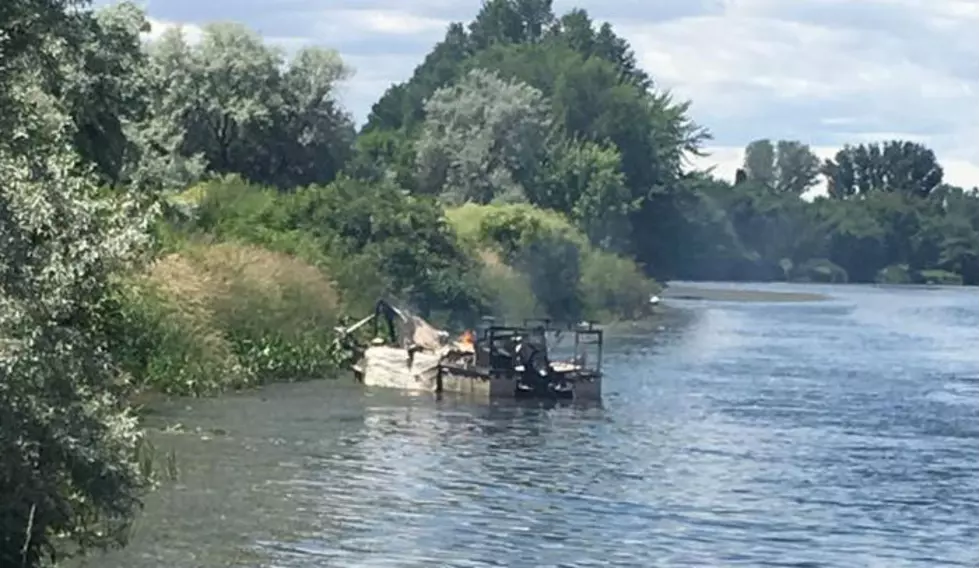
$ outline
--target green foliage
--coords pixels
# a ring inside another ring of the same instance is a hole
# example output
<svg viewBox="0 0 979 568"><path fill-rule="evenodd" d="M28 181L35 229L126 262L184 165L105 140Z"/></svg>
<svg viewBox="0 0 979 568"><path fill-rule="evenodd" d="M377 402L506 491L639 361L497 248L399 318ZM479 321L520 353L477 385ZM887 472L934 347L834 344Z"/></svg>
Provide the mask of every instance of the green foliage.
<svg viewBox="0 0 979 568"><path fill-rule="evenodd" d="M648 278L632 260L596 251L592 251L583 258L578 286L584 302L587 317L594 320L605 321L616 319L636 320L648 315L649 298L660 290L659 286Z"/></svg>
<svg viewBox="0 0 979 568"><path fill-rule="evenodd" d="M479 268L478 285L487 300L489 314L502 319L502 321L519 322L531 317L542 317L547 315L534 293L529 277L506 263L497 252L489 249L477 249L481 264Z"/></svg>
<svg viewBox="0 0 979 568"><path fill-rule="evenodd" d="M775 144L763 139L748 146L744 166L733 188L722 182L701 185L697 190L709 194L729 221L734 232L711 241L718 246L728 243L721 259L709 259L711 268L723 267L720 279L773 279L840 280L842 273L852 282L923 282L923 271L940 270L959 275L965 283L979 283L979 233L975 232L979 194L944 185L931 188L940 178L940 169L929 149L896 142L843 149L833 163L847 171L860 164L843 195L834 185L844 182L830 178L830 196L809 201L798 198L798 192L779 189L781 171L774 156L788 145L783 140ZM677 272L686 278L704 276L706 260L689 253ZM836 268L824 274L813 273L809 262L831 262ZM745 257L755 257L754 266L744 266ZM909 168L909 163L917 163L920 169ZM804 179L798 173L792 179Z"/></svg>
<svg viewBox="0 0 979 568"><path fill-rule="evenodd" d="M527 201L527 185L535 178L548 141L551 119L541 93L526 84L501 80L496 74L477 69L470 72L456 85L439 89L425 104L426 119L415 147L420 191L441 196L444 201L452 204Z"/></svg>
<svg viewBox="0 0 979 568"><path fill-rule="evenodd" d="M329 182L338 174L351 154L354 132L350 117L340 109L334 98L336 84L350 73L336 53L313 47L302 48L287 65L280 51L264 44L259 35L237 24L220 23L205 26L200 44L189 45L179 29L168 30L150 49L149 79L151 115L144 127L142 147L145 176L155 175L159 186L166 187L181 181L191 181L203 166L216 174L235 173L255 182L289 188L299 185Z"/></svg>
<svg viewBox="0 0 979 568"><path fill-rule="evenodd" d="M684 158L697 153L709 134L688 117L689 103L656 91L650 78L638 70L629 46L606 25L596 26L582 9L555 18L549 2L494 1L486 3L469 27L454 24L406 83L393 86L375 106L361 139L358 160L374 178L392 178L412 190L451 196L450 203L488 203L499 194L563 214L595 245L630 255L655 277L765 280L803 278L873 282L886 266L908 264L911 270L940 269L962 275L965 282L979 283L977 226L960 211L975 211L976 198L942 185L942 169L932 151L917 143L895 141L846 147L823 165L807 145L797 140L755 140L746 148L745 163L734 186L705 174L684 171ZM548 142L520 155L532 157L515 178L512 153L521 143L491 134L504 116L536 116L542 103L550 107L547 120L535 119L540 133L548 132ZM830 199L802 200L823 175L828 180ZM503 90L534 95L516 106ZM959 207L938 206L950 194ZM473 81L473 77L492 77L496 86ZM835 269L814 270L828 260ZM575 265L566 249L569 271ZM842 208L826 201L846 201ZM474 185L492 190L471 191Z"/></svg>
<svg viewBox="0 0 979 568"><path fill-rule="evenodd" d="M481 187L504 187L507 198L522 193L533 204L558 211L573 219L594 244L634 254L654 274L665 274L658 261L669 253L669 246L660 230L662 220L680 212L680 205L669 192L678 182L686 158L709 136L686 115L690 105L653 90L648 77L638 70L629 46L605 24L596 30L583 10L556 19L548 2L495 1L487 3L468 29L455 24L405 84L393 86L375 106L363 136L368 136L370 156L358 158L357 163L368 163L375 174L405 181L409 161L416 160L423 175L421 189L430 192L448 188L456 204L463 198L482 204L492 200L483 194L461 193L455 188L472 186L467 180L481 180ZM516 123L539 126L514 139L490 135L505 117L533 117ZM488 84L472 86L472 76L501 78L513 93L529 93L521 98L482 95L491 91ZM449 135L450 116L464 116L444 109L466 109L464 124L480 124L480 136ZM466 183L449 180L440 173L451 169L452 163ZM417 157L403 149L420 139ZM542 96L550 113L545 121L540 114ZM481 103L485 116L472 105L490 98L494 103ZM434 109L425 106L432 97L440 102ZM541 134L547 134L548 144L540 146Z"/></svg>
<svg viewBox="0 0 979 568"><path fill-rule="evenodd" d="M830 196L839 199L848 199L874 192L894 192L921 197L926 197L941 185L944 173L933 151L920 144L908 141L893 140L882 143L862 144L855 146L846 146L837 153L834 159L825 161L823 172L828 178Z"/></svg>
<svg viewBox="0 0 979 568"><path fill-rule="evenodd" d="M193 230L226 238L240 239L297 255L326 270L337 283L345 306L357 312L371 309L379 297L393 297L414 307L424 314L440 311L449 313L452 320L471 319L484 309L484 299L476 284L476 260L462 248L455 234L446 223L441 208L433 198L408 195L392 183L363 181L344 177L326 186L313 186L284 195L231 178L208 184L196 212Z"/></svg>
<svg viewBox="0 0 979 568"><path fill-rule="evenodd" d="M108 349L110 342L106 316L115 282L114 273L134 267L146 242L151 214L132 198L107 198L80 163L69 142L72 138L71 119L32 76L21 76L22 82L7 91L7 120L13 127L0 146L0 311L0 464L0 566L34 566L55 555L121 544L146 482L135 457L141 436L130 413L121 404L129 386Z"/></svg>
<svg viewBox="0 0 979 568"><path fill-rule="evenodd" d="M819 159L808 146L798 141L779 140L775 145L768 138L750 142L745 149L744 166L745 181L751 181L774 192L801 195L813 187L817 182L821 167Z"/></svg>
<svg viewBox="0 0 979 568"><path fill-rule="evenodd" d="M102 181L109 184L119 183L135 150L126 130L146 118L147 107L146 56L142 48L139 34L150 29L144 11L129 2L122 2L98 11L93 18L88 19L77 62L71 65L66 77L57 88L61 93L75 126L74 143L82 158L94 165Z"/></svg>
<svg viewBox="0 0 979 568"><path fill-rule="evenodd" d="M180 251L161 257L145 272L132 281L120 298L119 337L116 351L128 372L138 380L138 386L169 393L200 395L265 383L327 376L337 369L330 346L340 307L334 284L318 269L290 255L230 242L215 244L184 243Z"/></svg>
<svg viewBox="0 0 979 568"><path fill-rule="evenodd" d="M649 297L658 288L630 260L593 248L586 237L560 214L535 208L527 204L488 206L469 204L448 211L449 219L464 239L490 249L509 266L524 277L542 312L550 317L564 321L576 321L581 318L640 317L648 307Z"/></svg>

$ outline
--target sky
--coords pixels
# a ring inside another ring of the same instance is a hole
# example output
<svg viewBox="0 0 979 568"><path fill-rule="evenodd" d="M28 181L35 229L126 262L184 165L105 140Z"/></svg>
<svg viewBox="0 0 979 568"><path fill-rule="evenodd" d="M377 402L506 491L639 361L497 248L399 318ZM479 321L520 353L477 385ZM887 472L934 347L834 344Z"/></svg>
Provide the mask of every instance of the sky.
<svg viewBox="0 0 979 568"><path fill-rule="evenodd" d="M844 144L900 138L924 143L937 152L949 182L967 187L979 186L979 39L979 0L554 0L554 11L560 15L573 8L585 8L595 21L607 21L631 44L643 68L650 73L659 88L670 90L676 97L692 101L691 116L714 134L706 157L694 160L697 167L715 166L715 173L730 180L741 161L745 144L759 138L800 140L822 157L830 157ZM336 49L356 73L343 87L342 100L359 123L390 84L405 81L453 21L470 22L481 7L478 0L143 0L156 34L169 26L182 25L190 39L199 35L202 23L235 20L258 31L269 41L291 51L305 44Z"/></svg>

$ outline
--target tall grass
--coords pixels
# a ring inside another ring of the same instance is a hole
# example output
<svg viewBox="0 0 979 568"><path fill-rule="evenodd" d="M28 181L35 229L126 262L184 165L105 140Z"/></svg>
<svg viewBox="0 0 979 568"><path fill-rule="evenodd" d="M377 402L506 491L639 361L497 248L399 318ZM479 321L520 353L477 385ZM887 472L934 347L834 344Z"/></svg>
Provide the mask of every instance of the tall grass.
<svg viewBox="0 0 979 568"><path fill-rule="evenodd" d="M173 394L205 394L230 388L239 388L270 382L323 376L334 370L330 344L339 309L335 286L323 272L293 256L251 245L230 242L214 244L186 244L182 249L159 258L145 272L134 277L125 291L123 315L130 331L124 341L123 362L129 372L145 387Z"/></svg>

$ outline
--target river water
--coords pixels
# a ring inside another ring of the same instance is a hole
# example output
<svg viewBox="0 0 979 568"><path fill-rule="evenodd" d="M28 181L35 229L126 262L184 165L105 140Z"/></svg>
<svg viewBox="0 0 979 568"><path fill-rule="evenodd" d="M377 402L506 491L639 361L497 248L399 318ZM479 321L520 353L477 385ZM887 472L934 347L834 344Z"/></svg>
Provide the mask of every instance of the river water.
<svg viewBox="0 0 979 568"><path fill-rule="evenodd" d="M365 390L345 381L319 381L210 400L163 403L156 421L183 425L183 432L155 435L159 449L175 448L180 470L178 480L150 496L129 548L90 560L87 565L109 568L258 566L269 567L427 567L880 566L979 566L979 295L975 290L757 285L754 289L824 292L830 301L799 303L672 302L673 314L659 330L618 331L607 337L605 395L602 407L469 404L455 399Z"/></svg>

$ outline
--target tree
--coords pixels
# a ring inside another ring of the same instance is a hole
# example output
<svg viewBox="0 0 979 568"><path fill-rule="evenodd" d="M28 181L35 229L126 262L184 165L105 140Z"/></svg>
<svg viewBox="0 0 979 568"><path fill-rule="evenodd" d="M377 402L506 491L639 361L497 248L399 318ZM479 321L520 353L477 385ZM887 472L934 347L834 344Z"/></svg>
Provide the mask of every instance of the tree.
<svg viewBox="0 0 979 568"><path fill-rule="evenodd" d="M862 144L855 146L847 145L823 165L823 173L827 178L829 195L839 200L865 195L873 191L896 192L911 196L926 197L941 185L944 173L933 151L915 142L895 140L882 143Z"/></svg>
<svg viewBox="0 0 979 568"><path fill-rule="evenodd" d="M15 125L0 145L0 255L0 358L0 532L0 566L36 566L62 552L106 547L123 542L146 481L138 467L136 451L140 436L133 417L123 408L121 397L127 386L108 348L107 326L115 275L138 261L151 218L130 198L104 198L72 147L74 132L60 102L43 89L42 72L17 75L15 84L5 89Z"/></svg>
<svg viewBox="0 0 979 568"><path fill-rule="evenodd" d="M539 41L543 37L544 33L554 22L554 15L552 11L552 0L487 0L469 27L470 36L477 49L485 48L498 43L526 43Z"/></svg>
<svg viewBox="0 0 979 568"><path fill-rule="evenodd" d="M621 156L615 146L567 140L562 140L552 152L546 179L534 184L530 197L531 201L538 206L564 213L587 235L593 244L602 248L623 252L628 250L630 233L629 217L639 205L632 197L621 169Z"/></svg>
<svg viewBox="0 0 979 568"><path fill-rule="evenodd" d="M807 145L795 140L778 140L774 145L769 139L759 139L746 145L743 166L745 181L753 181L766 187L775 192L801 195L814 186L817 182L821 164L818 158Z"/></svg>
<svg viewBox="0 0 979 568"><path fill-rule="evenodd" d="M393 183L372 183L342 177L327 186L315 186L295 194L288 207L289 228L304 230L322 240L343 263L332 268L358 300L368 299L371 305L380 296L396 296L425 314L433 310L446 310L459 318L478 313L482 307L476 293L479 288L470 281L469 275L474 273L472 260L466 256L444 217L444 211L432 197L408 195Z"/></svg>
<svg viewBox="0 0 979 568"><path fill-rule="evenodd" d="M148 129L158 138L152 144L158 156L174 150L184 158L200 157L210 171L221 174L238 173L253 181L285 188L331 181L343 167L352 152L353 128L351 119L337 104L334 98L336 84L350 73L335 53L315 48L302 49L287 67L280 51L264 44L257 34L238 24L212 24L205 27L201 44L191 47L183 38L179 29L169 31L152 47L153 123Z"/></svg>
<svg viewBox="0 0 979 568"><path fill-rule="evenodd" d="M761 139L749 143L745 149L744 162L744 169L749 180L754 181L760 184L771 187L775 185L776 175L775 167L776 159L775 147L769 139Z"/></svg>
<svg viewBox="0 0 979 568"><path fill-rule="evenodd" d="M129 160L133 159L133 150L129 134L131 126L144 120L147 111L146 57L139 34L149 30L149 24L142 10L130 2L122 2L97 11L94 17L83 20L85 24L80 48L76 53L77 61L71 61L66 65L67 74L54 91L65 103L74 123L74 145L84 160L94 165L101 181L113 186L121 182Z"/></svg>
<svg viewBox="0 0 979 568"><path fill-rule="evenodd" d="M644 91L652 89L653 85L651 79L646 72L639 68L638 62L633 51L626 40L617 36L609 23L605 22L600 28L595 38L595 55L616 65L630 82L639 87Z"/></svg>
<svg viewBox="0 0 979 568"><path fill-rule="evenodd" d="M166 31L163 36L148 47L148 59L145 73L147 85L147 114L144 120L129 127L128 135L133 144L134 152L126 167L124 178L132 185L154 193L184 188L200 179L208 167L208 161L200 148L187 149L190 144L188 125L195 121L196 93L193 85L191 50L180 29Z"/></svg>
<svg viewBox="0 0 979 568"><path fill-rule="evenodd" d="M810 189L817 183L821 164L819 159L806 144L793 140L779 140L776 145L775 171L776 185L776 191L793 195L801 195Z"/></svg>
<svg viewBox="0 0 979 568"><path fill-rule="evenodd" d="M274 126L269 137L280 142L271 149L266 147L269 164L268 181L276 185L288 187L329 181L335 178L352 155L355 133L351 119L334 98L339 82L348 77L351 72L343 63L337 52L314 47L300 49L284 74L280 108L274 110Z"/></svg>
<svg viewBox="0 0 979 568"><path fill-rule="evenodd" d="M459 84L438 90L426 105L427 117L416 145L419 186L424 192L439 195L449 203L488 203L495 200L520 201L527 199L527 185L536 176L541 158L546 149L551 126L548 108L541 92L523 83L503 80L495 72L472 70Z"/></svg>
<svg viewBox="0 0 979 568"><path fill-rule="evenodd" d="M404 135L425 119L424 103L438 89L452 82L459 77L463 62L471 56L473 51L473 43L462 24L453 22L448 28L444 39L435 45L432 51L416 69L408 82L392 85L372 107L362 134L368 134L379 130L392 131L399 131Z"/></svg>
<svg viewBox="0 0 979 568"><path fill-rule="evenodd" d="M41 74L40 80L47 86L64 78L61 58L72 53L70 47L77 47L82 43L87 23L92 17L91 12L82 9L90 4L90 0L17 0L3 3L0 9L0 69L0 109L11 109L14 102L8 99L11 88L19 80L21 72L30 71Z"/></svg>

